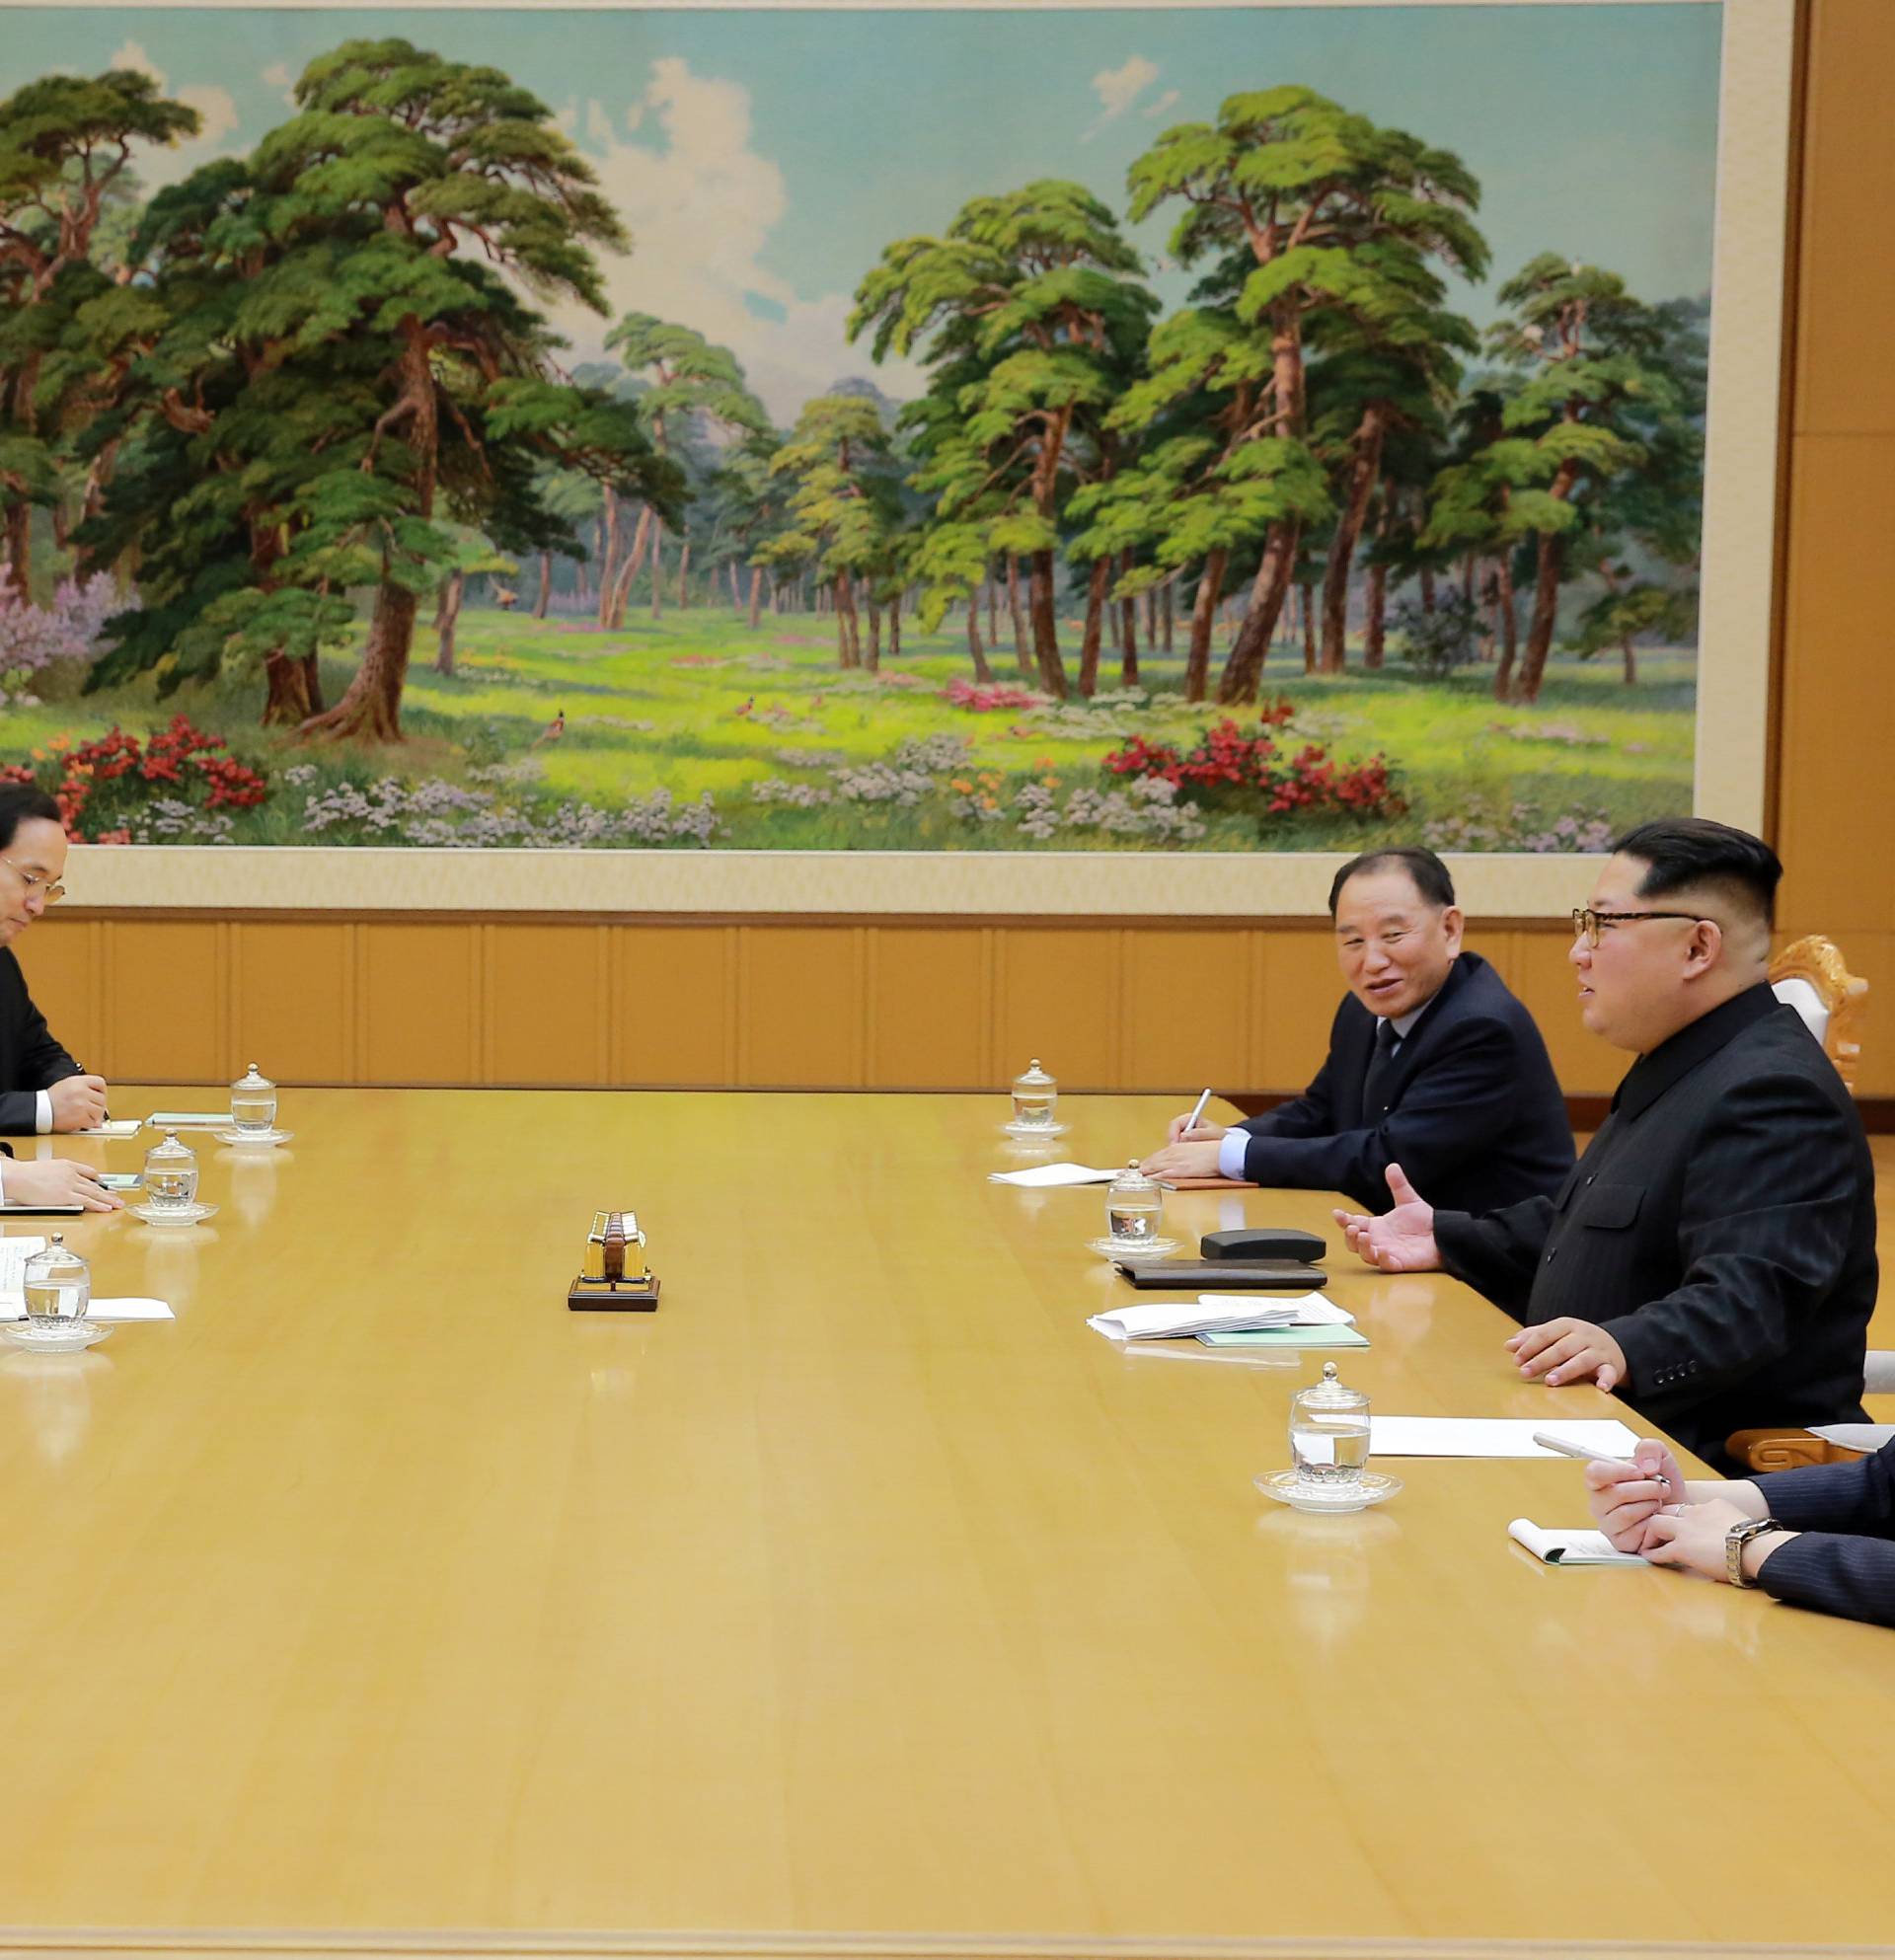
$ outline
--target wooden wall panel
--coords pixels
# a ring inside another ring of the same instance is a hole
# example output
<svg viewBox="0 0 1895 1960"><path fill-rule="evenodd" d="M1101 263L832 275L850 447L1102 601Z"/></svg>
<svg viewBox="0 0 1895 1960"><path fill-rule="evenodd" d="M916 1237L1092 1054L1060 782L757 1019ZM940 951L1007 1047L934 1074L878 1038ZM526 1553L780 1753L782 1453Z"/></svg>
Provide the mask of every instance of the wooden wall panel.
<svg viewBox="0 0 1895 1960"><path fill-rule="evenodd" d="M359 1050L362 1080L370 1082L448 1085L480 1082L482 1053L480 1036L481 987L479 928L466 924L375 923L357 925L357 987L364 1008Z"/></svg>
<svg viewBox="0 0 1895 1960"><path fill-rule="evenodd" d="M1117 1083L1121 1043L1118 1026L1120 988L1117 930L1009 926L997 932L995 1023L999 1082L1008 1082L1037 1056L1067 1089L1104 1089Z"/></svg>
<svg viewBox="0 0 1895 1960"><path fill-rule="evenodd" d="M864 930L845 925L739 928L738 1084L746 1088L850 1088L864 1083Z"/></svg>
<svg viewBox="0 0 1895 1960"><path fill-rule="evenodd" d="M1250 931L1210 928L1154 934L1123 933L1122 1021L1125 1044L1116 1083L1124 1089L1172 1090L1192 1098L1204 1085L1247 1085L1252 1080L1251 1043L1255 995L1261 985Z"/></svg>
<svg viewBox="0 0 1895 1960"><path fill-rule="evenodd" d="M1541 1030L1562 1089L1569 1094L1607 1094L1615 1089L1630 1065L1630 1057L1585 1029L1579 1016L1576 971L1568 959L1572 938L1564 932L1550 935L1521 932L1514 935L1511 988L1533 1015Z"/></svg>
<svg viewBox="0 0 1895 1960"><path fill-rule="evenodd" d="M1891 241L1887 202L1895 180L1895 121L1887 101L1895 67L1895 8L1886 0L1813 0L1807 78L1796 326L1797 359L1792 411L1799 430L1827 433L1895 432L1895 367L1887 359L1888 321L1895 316L1895 245Z"/></svg>
<svg viewBox="0 0 1895 1960"><path fill-rule="evenodd" d="M233 1076L254 1060L267 1077L280 1081L346 1081L353 1077L354 965L353 928L346 924L248 921L233 926L234 999L231 1018L236 1053L229 1058Z"/></svg>
<svg viewBox="0 0 1895 1960"><path fill-rule="evenodd" d="M736 1080L736 947L739 928L724 926L635 925L611 928L613 977L610 1081L670 1088L729 1085Z"/></svg>
<svg viewBox="0 0 1895 1960"><path fill-rule="evenodd" d="M15 941L14 947L34 1001L47 1018L55 1035L84 1067L110 1076L104 1025L104 989L99 983L109 926L104 920L59 919L56 914L42 917Z"/></svg>
<svg viewBox="0 0 1895 1960"><path fill-rule="evenodd" d="M905 1081L918 1088L962 1090L990 1085L996 1073L991 1054L989 1004L992 984L991 935L984 927L879 927L867 933L869 979L868 1083Z"/></svg>
<svg viewBox="0 0 1895 1960"><path fill-rule="evenodd" d="M1341 990L1331 930L1326 926L1282 928L1261 932L1261 985L1252 1035L1253 1091L1300 1091L1311 1082L1326 1053L1329 1030Z"/></svg>
<svg viewBox="0 0 1895 1960"><path fill-rule="evenodd" d="M608 929L593 925L540 924L529 931L497 924L481 928L483 959L483 1082L594 1086L607 1079L609 1060L608 1021Z"/></svg>
<svg viewBox="0 0 1895 1960"><path fill-rule="evenodd" d="M226 1028L229 926L223 923L114 921L102 965L105 1021L102 1070L120 1080L229 1081Z"/></svg>

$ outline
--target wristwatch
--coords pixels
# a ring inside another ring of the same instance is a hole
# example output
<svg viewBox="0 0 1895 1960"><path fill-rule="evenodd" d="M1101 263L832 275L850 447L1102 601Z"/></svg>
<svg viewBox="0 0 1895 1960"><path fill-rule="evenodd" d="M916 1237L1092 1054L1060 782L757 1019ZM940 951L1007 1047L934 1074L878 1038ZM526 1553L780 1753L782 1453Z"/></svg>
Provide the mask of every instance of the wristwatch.
<svg viewBox="0 0 1895 1960"><path fill-rule="evenodd" d="M1774 1518L1767 1517L1746 1520L1730 1528L1726 1535L1726 1577L1733 1586L1744 1588L1751 1587L1755 1582L1744 1574L1743 1553L1750 1542L1763 1534L1783 1529Z"/></svg>

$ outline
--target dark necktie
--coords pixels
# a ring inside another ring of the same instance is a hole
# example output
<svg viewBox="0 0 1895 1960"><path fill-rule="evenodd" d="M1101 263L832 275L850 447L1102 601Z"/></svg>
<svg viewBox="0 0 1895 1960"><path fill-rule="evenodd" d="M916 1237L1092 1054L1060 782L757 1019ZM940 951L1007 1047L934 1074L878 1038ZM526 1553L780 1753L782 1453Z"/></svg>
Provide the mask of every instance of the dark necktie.
<svg viewBox="0 0 1895 1960"><path fill-rule="evenodd" d="M1376 1127L1385 1112L1385 1087L1392 1070L1400 1039L1393 1020L1385 1018L1378 1023L1373 1054L1364 1080L1363 1091L1362 1121L1365 1127Z"/></svg>

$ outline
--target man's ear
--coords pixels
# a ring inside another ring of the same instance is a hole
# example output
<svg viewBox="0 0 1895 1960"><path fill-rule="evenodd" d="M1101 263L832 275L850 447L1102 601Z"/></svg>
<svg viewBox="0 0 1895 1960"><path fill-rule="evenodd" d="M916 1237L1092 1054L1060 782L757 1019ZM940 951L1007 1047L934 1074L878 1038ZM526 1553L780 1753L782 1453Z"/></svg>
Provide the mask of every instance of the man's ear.
<svg viewBox="0 0 1895 1960"><path fill-rule="evenodd" d="M1465 931L1465 917L1459 906L1450 906L1444 909L1442 920L1444 933L1458 952Z"/></svg>
<svg viewBox="0 0 1895 1960"><path fill-rule="evenodd" d="M1721 926L1715 920L1702 919L1694 924L1688 942L1687 977L1697 977L1714 970L1719 964L1723 955L1724 938Z"/></svg>

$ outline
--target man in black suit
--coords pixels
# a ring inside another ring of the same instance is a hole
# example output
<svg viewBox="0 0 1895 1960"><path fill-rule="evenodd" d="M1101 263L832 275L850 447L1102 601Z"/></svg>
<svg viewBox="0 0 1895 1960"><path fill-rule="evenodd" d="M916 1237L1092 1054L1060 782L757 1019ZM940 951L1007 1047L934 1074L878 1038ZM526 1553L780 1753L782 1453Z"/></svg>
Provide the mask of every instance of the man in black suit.
<svg viewBox="0 0 1895 1960"><path fill-rule="evenodd" d="M85 1130L106 1119L106 1084L85 1072L53 1037L32 1000L11 944L64 892L60 880L67 854L67 840L56 802L33 786L0 787L0 1133L25 1135ZM90 1210L116 1210L123 1201L100 1185L91 1168L63 1158L0 1164L0 1203L79 1204ZM0 1153L11 1159L11 1148L0 1143Z"/></svg>
<svg viewBox="0 0 1895 1960"><path fill-rule="evenodd" d="M1639 1057L1615 1093L1611 1114L1556 1194L1481 1215L1432 1207L1395 1165L1388 1173L1396 1208L1376 1219L1337 1213L1352 1246L1385 1271L1443 1268L1468 1281L1524 1323L1508 1343L1521 1374L1554 1386L1589 1379L1626 1399L1716 1468L1726 1468L1722 1439L1740 1428L1860 1420L1866 1327L1876 1293L1872 1161L1858 1115L1838 1074L1794 1011L1775 1001L1766 978L1779 860L1758 838L1703 818L1645 823L1622 839L1575 923L1572 952L1585 1025Z"/></svg>
<svg viewBox="0 0 1895 1960"><path fill-rule="evenodd" d="M1640 1443L1635 1463L1589 1463L1584 1472L1594 1517L1617 1548L1741 1586L1756 1586L1778 1598L1840 1616L1895 1627L1895 1441L1859 1461L1795 1469L1736 1481L1685 1481L1674 1457L1654 1439Z"/></svg>
<svg viewBox="0 0 1895 1960"><path fill-rule="evenodd" d="M1487 962L1462 947L1464 922L1448 870L1432 851L1405 846L1365 854L1338 870L1328 898L1341 970L1350 990L1333 1018L1328 1056L1305 1094L1231 1129L1175 1118L1166 1147L1144 1162L1148 1174L1181 1177L1221 1174L1268 1186L1339 1190L1367 1206L1387 1207L1387 1167L1401 1161L1460 1205L1487 1207L1554 1192L1573 1165L1573 1142L1557 1083L1537 1025Z"/></svg>

